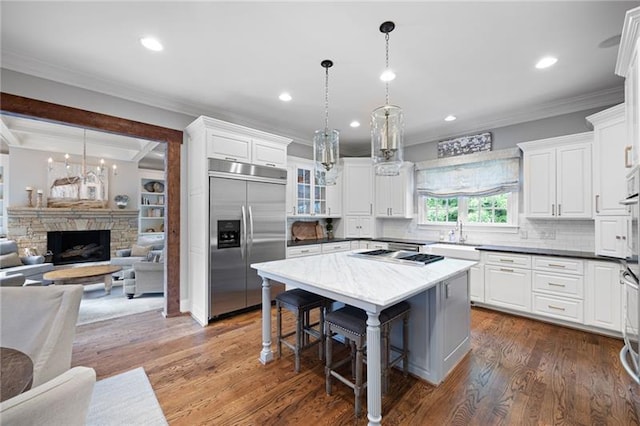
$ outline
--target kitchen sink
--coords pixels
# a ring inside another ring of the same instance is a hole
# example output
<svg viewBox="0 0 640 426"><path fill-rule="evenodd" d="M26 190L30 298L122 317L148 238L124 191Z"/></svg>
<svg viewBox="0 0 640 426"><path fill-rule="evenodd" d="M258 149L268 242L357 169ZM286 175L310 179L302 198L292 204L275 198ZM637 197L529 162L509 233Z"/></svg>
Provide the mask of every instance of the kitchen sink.
<svg viewBox="0 0 640 426"><path fill-rule="evenodd" d="M471 260L480 260L480 251L475 250L475 246L458 244L436 243L425 247L425 252L428 253L447 257Z"/></svg>

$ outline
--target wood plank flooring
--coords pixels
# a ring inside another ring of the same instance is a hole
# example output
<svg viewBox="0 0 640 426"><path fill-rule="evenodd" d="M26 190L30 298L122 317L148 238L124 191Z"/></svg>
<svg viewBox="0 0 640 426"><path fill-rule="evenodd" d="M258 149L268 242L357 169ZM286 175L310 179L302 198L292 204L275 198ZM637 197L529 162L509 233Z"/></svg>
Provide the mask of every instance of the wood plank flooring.
<svg viewBox="0 0 640 426"><path fill-rule="evenodd" d="M367 425L366 413L359 419L353 419L353 392L341 383L334 384L333 396L326 395L323 368L317 357L317 350L311 348L303 355L300 374L293 373L293 358L290 351L283 347L283 358L265 366L259 363L258 356L261 346L261 311L254 311L218 321L203 329L188 316L163 318L160 312L149 312L78 327L71 364L93 367L101 379L141 366L145 369L168 421L173 425ZM634 384L621 367L618 356L623 341L478 308L472 308L472 350L440 386L435 387L413 377L406 379L397 371L392 372L390 393L383 398L383 425L640 425L640 386ZM292 326L288 319L284 326Z"/></svg>

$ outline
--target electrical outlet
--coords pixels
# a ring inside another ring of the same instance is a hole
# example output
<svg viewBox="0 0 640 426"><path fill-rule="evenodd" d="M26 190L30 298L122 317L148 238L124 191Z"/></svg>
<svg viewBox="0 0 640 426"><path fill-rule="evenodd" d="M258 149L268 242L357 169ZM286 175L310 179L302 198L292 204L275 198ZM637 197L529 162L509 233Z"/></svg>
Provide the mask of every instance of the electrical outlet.
<svg viewBox="0 0 640 426"><path fill-rule="evenodd" d="M527 239L528 237L528 231L526 230L520 230L520 239Z"/></svg>
<svg viewBox="0 0 640 426"><path fill-rule="evenodd" d="M552 230L550 231L541 231L539 235L541 240L555 240L556 236L556 232Z"/></svg>

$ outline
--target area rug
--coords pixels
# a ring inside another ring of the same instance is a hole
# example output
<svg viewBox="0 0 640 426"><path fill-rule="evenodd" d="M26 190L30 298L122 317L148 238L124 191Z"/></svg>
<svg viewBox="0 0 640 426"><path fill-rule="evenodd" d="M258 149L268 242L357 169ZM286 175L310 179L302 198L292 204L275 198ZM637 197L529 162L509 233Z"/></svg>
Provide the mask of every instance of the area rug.
<svg viewBox="0 0 640 426"><path fill-rule="evenodd" d="M139 368L96 382L87 419L87 425L105 426L120 425L168 425L165 417L146 374L143 368Z"/></svg>
<svg viewBox="0 0 640 426"><path fill-rule="evenodd" d="M132 299L129 299L123 295L123 287L121 283L115 282L110 295L105 295L104 284L99 284L85 285L84 292L80 305L77 325L86 324L118 317L133 314L154 310L161 310L164 304L164 296L161 294L142 294Z"/></svg>

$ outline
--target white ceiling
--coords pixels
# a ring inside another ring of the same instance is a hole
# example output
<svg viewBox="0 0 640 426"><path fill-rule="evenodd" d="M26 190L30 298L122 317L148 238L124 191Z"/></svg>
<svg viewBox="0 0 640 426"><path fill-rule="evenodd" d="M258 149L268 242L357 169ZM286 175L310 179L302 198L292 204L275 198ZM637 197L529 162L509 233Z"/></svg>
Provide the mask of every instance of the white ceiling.
<svg viewBox="0 0 640 426"><path fill-rule="evenodd" d="M599 47L605 41L621 33L625 11L640 5L639 1L499 2L186 2L147 1L137 2L23 2L1 1L1 67L197 116L203 114L291 137L298 142L310 142L314 131L324 126L324 71L319 62L329 58L336 64L330 70L330 126L340 130L342 151L366 151L369 141L369 112L384 103L384 84L377 78L384 67L384 36L378 29L382 21L393 20L397 27L390 35L390 64L398 76L390 85L390 101L404 109L407 144L413 144L623 101L623 79L613 74L619 46ZM137 39L150 34L159 38L166 48L159 54L142 49ZM558 56L558 64L546 70L537 70L533 64L544 55ZM282 90L290 92L294 99L286 104L277 99ZM363 124L357 130L348 126L354 118ZM455 122L442 121L449 113L459 117Z"/></svg>

